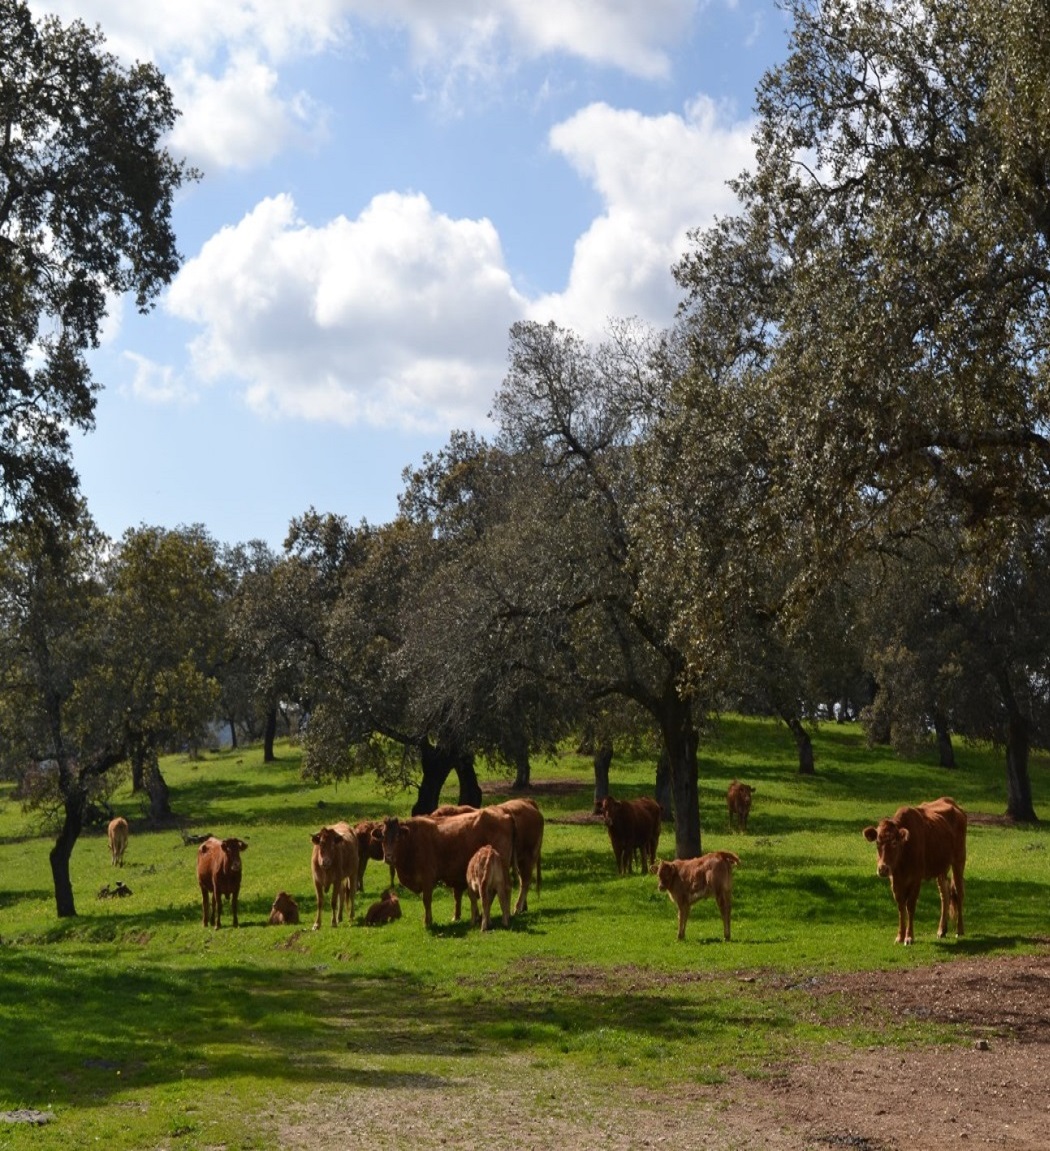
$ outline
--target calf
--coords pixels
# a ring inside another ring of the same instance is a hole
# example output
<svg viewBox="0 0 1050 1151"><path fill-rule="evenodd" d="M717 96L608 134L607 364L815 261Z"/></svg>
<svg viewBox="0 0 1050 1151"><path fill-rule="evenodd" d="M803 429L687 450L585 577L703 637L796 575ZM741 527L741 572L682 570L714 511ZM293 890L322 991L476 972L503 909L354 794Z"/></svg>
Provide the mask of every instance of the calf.
<svg viewBox="0 0 1050 1151"><path fill-rule="evenodd" d="M516 914L527 910L527 897L531 882L533 870L535 870L536 888L538 893L541 885L541 854L544 829L544 818L536 802L529 798L513 798L495 806L499 809L508 812L513 817L515 837L514 857L511 862L518 875L519 890L514 910Z"/></svg>
<svg viewBox="0 0 1050 1151"><path fill-rule="evenodd" d="M392 889L383 894L381 898L370 906L366 912L365 921L365 926L373 926L382 925L401 918L402 914L400 903L396 894Z"/></svg>
<svg viewBox="0 0 1050 1151"><path fill-rule="evenodd" d="M728 787L726 796L730 829L732 830L735 818L739 831L746 832L747 824L755 788L749 785L740 783L735 780Z"/></svg>
<svg viewBox="0 0 1050 1151"><path fill-rule="evenodd" d="M877 846L877 875L890 878L891 891L898 906L899 924L896 943L913 944L914 914L922 881L935 878L940 893L941 909L937 935L941 939L947 932L949 912L955 916L958 937L963 935L963 904L967 817L962 808L949 796L915 806L900 807L892 818L883 818L877 825L864 828L862 835Z"/></svg>
<svg viewBox="0 0 1050 1151"><path fill-rule="evenodd" d="M297 902L286 892L282 891L277 894L272 906L267 925L295 925L299 923L299 911Z"/></svg>
<svg viewBox="0 0 1050 1151"><path fill-rule="evenodd" d="M509 927L510 884L506 864L494 847L486 845L479 848L470 859L466 871L467 889L470 900L472 925L477 925L479 921L478 905L481 905L480 923L482 932L489 930L491 906L495 896L499 899L504 927Z"/></svg>
<svg viewBox="0 0 1050 1151"><path fill-rule="evenodd" d="M118 816L110 821L107 828L109 848L110 848L112 865L117 866L123 866L123 859L129 836L129 826L125 818Z"/></svg>
<svg viewBox="0 0 1050 1151"><path fill-rule="evenodd" d="M643 872L654 863L661 830L662 815L659 804L647 796L639 799L621 801L607 795L600 803L598 809L607 827L619 874L624 875L631 873L635 851L640 854Z"/></svg>
<svg viewBox="0 0 1050 1151"><path fill-rule="evenodd" d="M363 880L368 860L383 861L383 820L362 820L355 825L354 830L358 845L358 872L357 891L364 892ZM390 868L390 885L394 886L395 878L393 868Z"/></svg>
<svg viewBox="0 0 1050 1151"><path fill-rule="evenodd" d="M510 814L495 806L439 819L422 816L401 820L392 817L385 821L384 856L387 862L395 867L399 883L422 896L426 927L432 926L432 899L434 888L440 883L452 889L455 901L454 920L460 920L463 893L467 888L467 865L477 849L489 843L507 860L514 855L514 821Z"/></svg>
<svg viewBox="0 0 1050 1151"><path fill-rule="evenodd" d="M728 851L715 851L690 860L662 861L653 865L650 870L658 877L658 890L665 891L678 908L678 940L684 940L686 925L692 904L708 896L713 896L721 912L725 942L731 939L732 873L740 858Z"/></svg>
<svg viewBox="0 0 1050 1151"><path fill-rule="evenodd" d="M325 891L332 888L332 928L343 919L345 906L349 903L349 918L353 918L358 868L358 841L354 832L346 822L339 822L329 827L324 827L312 837L311 871L316 894L317 910L313 930L320 929Z"/></svg>
<svg viewBox="0 0 1050 1151"><path fill-rule="evenodd" d="M204 926L212 925L217 929L221 927L221 901L224 896L230 896L233 926L238 927L238 898L242 875L241 855L247 848L248 844L237 838L218 839L212 835L200 845L197 856L197 875L202 897ZM209 897L212 902L209 912Z"/></svg>

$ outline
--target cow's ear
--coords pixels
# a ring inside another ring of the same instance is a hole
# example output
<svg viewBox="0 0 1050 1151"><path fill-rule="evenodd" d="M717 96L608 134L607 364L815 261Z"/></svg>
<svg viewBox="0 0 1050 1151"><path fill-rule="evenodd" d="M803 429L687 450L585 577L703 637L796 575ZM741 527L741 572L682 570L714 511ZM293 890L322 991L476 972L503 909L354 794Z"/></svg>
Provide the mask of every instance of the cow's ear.
<svg viewBox="0 0 1050 1151"><path fill-rule="evenodd" d="M242 840L238 839L235 841L240 851L246 851L248 847L248 843Z"/></svg>
<svg viewBox="0 0 1050 1151"><path fill-rule="evenodd" d="M654 862L650 866L649 870L650 874L657 875L659 872L659 863Z"/></svg>
<svg viewBox="0 0 1050 1151"><path fill-rule="evenodd" d="M311 840L314 845L319 845L321 837L319 832L311 835Z"/></svg>
<svg viewBox="0 0 1050 1151"><path fill-rule="evenodd" d="M868 827L864 828L862 833L865 839L873 843L877 837L877 830L873 825Z"/></svg>
<svg viewBox="0 0 1050 1151"><path fill-rule="evenodd" d="M909 838L909 830L905 827L900 827L897 832L898 838L900 842L907 842Z"/></svg>

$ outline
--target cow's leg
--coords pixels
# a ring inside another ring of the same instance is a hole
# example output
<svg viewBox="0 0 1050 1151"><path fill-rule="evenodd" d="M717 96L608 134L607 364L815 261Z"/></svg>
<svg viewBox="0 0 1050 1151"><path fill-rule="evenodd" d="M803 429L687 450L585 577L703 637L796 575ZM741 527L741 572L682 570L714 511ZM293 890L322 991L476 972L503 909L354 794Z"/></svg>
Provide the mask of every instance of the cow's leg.
<svg viewBox="0 0 1050 1151"><path fill-rule="evenodd" d="M347 915L348 923L352 923L354 915L355 895L355 884L347 879L344 892L344 906L348 905L348 910Z"/></svg>
<svg viewBox="0 0 1050 1151"><path fill-rule="evenodd" d="M425 918L425 926L429 928L433 925L432 908L432 889L424 888L421 894L423 899Z"/></svg>
<svg viewBox="0 0 1050 1151"><path fill-rule="evenodd" d="M207 888L202 885L201 889L203 906L202 925L205 927L209 926L209 897Z"/></svg>
<svg viewBox="0 0 1050 1151"><path fill-rule="evenodd" d="M502 914L502 920L504 928L509 928L509 914L510 894L509 883L499 889L498 896Z"/></svg>
<svg viewBox="0 0 1050 1151"><path fill-rule="evenodd" d="M321 926L321 921L323 912L324 892L323 885L319 883L315 879L315 886L317 909L313 930L319 930Z"/></svg>
<svg viewBox="0 0 1050 1151"><path fill-rule="evenodd" d="M232 923L235 928L239 927L238 918L238 902L239 892L235 889L231 895L231 901Z"/></svg>
<svg viewBox="0 0 1050 1151"><path fill-rule="evenodd" d="M486 933L490 927L490 917L493 894L492 888L486 876L482 892L481 900L482 904L481 923L481 930Z"/></svg>
<svg viewBox="0 0 1050 1151"><path fill-rule="evenodd" d="M716 892L716 900L722 917L724 932L724 941L729 942L731 938L731 896L729 892Z"/></svg>
<svg viewBox="0 0 1050 1151"><path fill-rule="evenodd" d="M904 940L905 945L910 945L914 943L914 923L915 913L919 891L917 888L910 892L906 902L906 909L907 921L906 932Z"/></svg>
<svg viewBox="0 0 1050 1151"><path fill-rule="evenodd" d="M688 902L684 901L678 904L678 934L677 938L684 941L686 926L690 911L690 906Z"/></svg>
<svg viewBox="0 0 1050 1151"><path fill-rule="evenodd" d="M471 907L471 926L477 926L480 921L480 915L478 907L478 899L474 889L467 889Z"/></svg>
<svg viewBox="0 0 1050 1151"><path fill-rule="evenodd" d="M463 888L457 886L453 889L454 899L454 914L453 919L458 922L461 918L461 909L463 892Z"/></svg>
<svg viewBox="0 0 1050 1151"><path fill-rule="evenodd" d="M221 895L219 890L217 881L213 886L212 895L213 915L212 913L213 925L218 930L221 926Z"/></svg>
<svg viewBox="0 0 1050 1151"><path fill-rule="evenodd" d="M908 923L908 915L905 898L902 896L897 900L899 917L899 925L895 943L907 943Z"/></svg>
<svg viewBox="0 0 1050 1151"><path fill-rule="evenodd" d="M936 877L940 900L940 917L938 926L937 937L942 939L947 934L951 893L951 886L946 873Z"/></svg>
<svg viewBox="0 0 1050 1151"><path fill-rule="evenodd" d="M337 881L332 884L332 898L331 902L332 914L332 927L334 928L338 925L337 910L337 906L341 911L341 901L342 881Z"/></svg>
<svg viewBox="0 0 1050 1151"><path fill-rule="evenodd" d="M961 937L964 933L963 918L963 903L964 883L963 876L965 855L962 860L957 859L952 867L952 891L951 895L956 921L957 936Z"/></svg>

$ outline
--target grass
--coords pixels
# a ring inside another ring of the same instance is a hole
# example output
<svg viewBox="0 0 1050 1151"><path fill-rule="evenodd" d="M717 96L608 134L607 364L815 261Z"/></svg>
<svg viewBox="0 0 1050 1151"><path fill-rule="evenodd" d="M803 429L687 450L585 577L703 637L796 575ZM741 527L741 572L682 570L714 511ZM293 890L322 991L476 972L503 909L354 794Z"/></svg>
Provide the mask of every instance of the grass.
<svg viewBox="0 0 1050 1151"><path fill-rule="evenodd" d="M950 1035L919 1019L891 1028L871 1020L852 1024L810 989L826 973L889 968L1033 949L1046 941L1050 837L1043 826L1009 827L971 819L965 939L936 940L937 897L931 884L920 897L915 948L895 947L896 910L859 830L900 804L951 793L972 815L1005 809L1005 771L992 750L962 747L954 772L866 747L856 727L824 726L816 735L817 776L799 777L787 732L771 723L728 716L701 751L701 806L705 851L726 846L738 852L732 944L723 944L717 910L709 901L694 908L684 943L676 940L676 911L649 876L617 877L605 829L579 819L591 807L591 762L571 754L534 762L533 781L576 781L578 789L539 794L546 819L543 887L526 914L485 936L452 919L451 894L435 895L435 929L426 932L419 898L403 893L404 919L384 929L364 930L359 921L386 881L385 866L371 862L353 925L313 932L308 836L323 823L408 811L412 795L383 795L372 778L319 787L300 779L298 750L286 745L272 766L254 748L163 763L175 806L191 831L238 835L247 841L239 931L202 929L193 852L177 831L149 831L138 798L121 791L114 804L133 826L123 878L134 895L100 902L94 893L116 878L101 832L83 836L71 861L78 917L56 920L47 856L53 840L0 788L0 1109L50 1109L55 1118L43 1128L0 1125L0 1146L46 1149L75 1146L271 1148L279 1145L278 1117L290 1104L333 1086L352 1097L355 1089L447 1084L485 1074L496 1084L506 1054L580 1081L599 1083L612 1066L622 1084L713 1082L733 1070L762 1076L777 1062L828 1043L939 1042ZM748 834L729 833L723 796L732 777L756 785ZM653 759L614 760L613 792L622 796L651 791ZM304 930L264 927L272 898L283 887L299 900ZM1039 757L1031 764L1036 810L1050 799L1050 763ZM671 856L674 834L666 828L661 855Z"/></svg>

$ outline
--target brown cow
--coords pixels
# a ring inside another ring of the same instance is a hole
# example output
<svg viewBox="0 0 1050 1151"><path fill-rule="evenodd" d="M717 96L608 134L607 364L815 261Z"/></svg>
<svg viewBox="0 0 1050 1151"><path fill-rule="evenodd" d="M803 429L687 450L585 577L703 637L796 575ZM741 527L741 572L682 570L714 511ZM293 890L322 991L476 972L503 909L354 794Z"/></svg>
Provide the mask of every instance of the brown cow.
<svg viewBox="0 0 1050 1151"><path fill-rule="evenodd" d="M332 887L332 926L336 927L343 918L345 906L349 903L349 919L353 919L358 869L358 841L354 832L346 822L341 821L333 825L324 827L312 837L311 871L316 894L317 908L313 930L320 929L325 891Z"/></svg>
<svg viewBox="0 0 1050 1151"><path fill-rule="evenodd" d="M112 865L117 866L123 866L123 859L129 836L129 826L125 818L118 816L110 821L107 828L109 848L110 848Z"/></svg>
<svg viewBox="0 0 1050 1151"><path fill-rule="evenodd" d="M962 808L949 796L915 806L900 807L892 818L883 818L877 825L863 828L864 838L877 845L877 875L890 878L891 891L898 905L899 927L895 943L913 944L914 914L922 881L936 879L940 895L941 909L937 935L941 939L947 932L950 911L955 917L958 937L963 935L963 904L967 817Z"/></svg>
<svg viewBox="0 0 1050 1151"><path fill-rule="evenodd" d="M391 817L385 822L384 855L387 862L395 866L398 879L403 886L422 896L426 927L432 926L432 898L434 888L440 883L452 889L455 902L454 920L460 920L463 891L467 890L466 866L479 847L490 843L507 861L514 855L514 822L511 814L494 806L439 819L422 816L401 820Z"/></svg>
<svg viewBox="0 0 1050 1151"><path fill-rule="evenodd" d="M708 896L713 896L721 912L725 942L731 941L732 869L739 864L739 858L729 851L715 851L690 860L660 861L649 869L658 877L658 890L665 891L678 908L678 940L684 940L686 925L692 904Z"/></svg>
<svg viewBox="0 0 1050 1151"><path fill-rule="evenodd" d="M212 925L217 929L221 927L221 901L224 896L230 896L233 926L238 927L238 898L242 875L241 855L247 848L248 844L237 838L219 839L212 835L199 846L197 858L197 874L202 897L204 926ZM209 896L213 902L209 913Z"/></svg>
<svg viewBox="0 0 1050 1151"><path fill-rule="evenodd" d="M482 931L489 931L491 906L494 898L498 896L504 928L509 926L510 884L507 865L496 849L490 845L484 845L477 850L469 861L466 874L467 888L471 906L471 924L476 925L480 922ZM479 902L481 906L480 917L478 908Z"/></svg>
<svg viewBox="0 0 1050 1151"><path fill-rule="evenodd" d="M655 861L661 829L662 815L659 804L649 797L620 801L609 795L601 800L598 809L607 827L619 874L626 875L632 871L635 851L640 852L642 871L649 868Z"/></svg>
<svg viewBox="0 0 1050 1151"><path fill-rule="evenodd" d="M512 863L512 870L516 868L518 875L519 891L514 910L516 914L527 910L527 897L534 869L537 894L541 887L541 854L544 829L544 818L537 804L530 798L521 797L508 800L494 806L500 809L509 812L514 820L515 830L515 854Z"/></svg>
<svg viewBox="0 0 1050 1151"><path fill-rule="evenodd" d="M268 925L295 925L299 923L299 910L298 905L294 898L284 891L280 891L274 900L268 920Z"/></svg>
<svg viewBox="0 0 1050 1151"><path fill-rule="evenodd" d="M355 825L354 830L358 845L358 874L357 891L364 892L363 880L368 860L383 861L383 834L384 824L382 820L362 820ZM390 868L390 885L394 886L395 881L394 869Z"/></svg>
<svg viewBox="0 0 1050 1151"><path fill-rule="evenodd" d="M728 787L726 796L730 829L732 830L735 818L739 831L746 832L748 819L751 808L753 795L756 789L750 785L744 784L734 780Z"/></svg>
<svg viewBox="0 0 1050 1151"><path fill-rule="evenodd" d="M366 926L373 926L382 925L400 918L402 914L400 903L396 894L392 889L383 894L381 898L368 908L364 921Z"/></svg>

